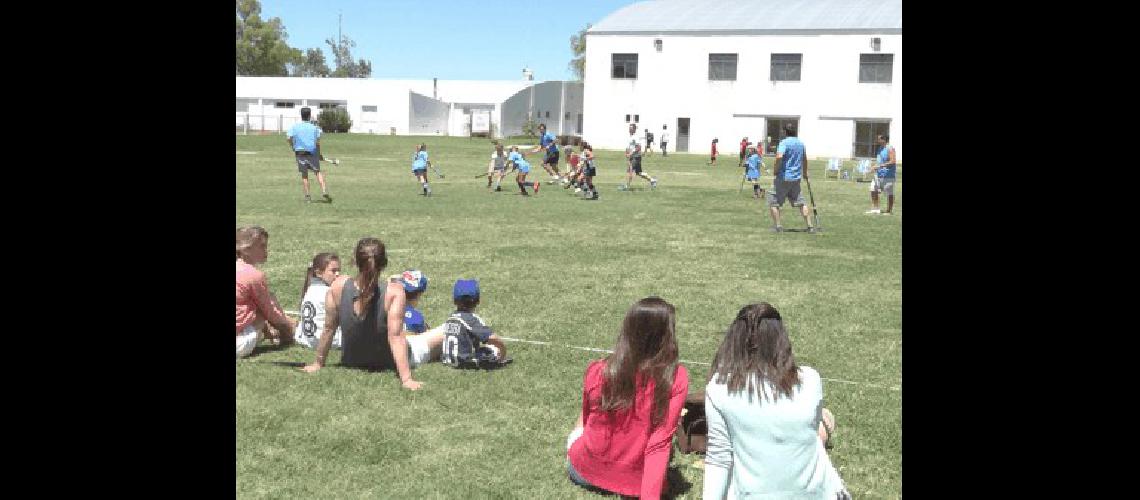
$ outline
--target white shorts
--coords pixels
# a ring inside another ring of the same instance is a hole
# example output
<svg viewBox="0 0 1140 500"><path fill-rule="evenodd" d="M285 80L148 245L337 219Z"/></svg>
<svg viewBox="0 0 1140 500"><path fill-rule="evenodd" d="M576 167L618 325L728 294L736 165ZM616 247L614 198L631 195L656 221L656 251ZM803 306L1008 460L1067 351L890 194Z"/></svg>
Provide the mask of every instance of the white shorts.
<svg viewBox="0 0 1140 500"><path fill-rule="evenodd" d="M894 196L893 190L895 182L895 178L884 178L875 176L870 187L870 192L883 193L889 196Z"/></svg>
<svg viewBox="0 0 1140 500"><path fill-rule="evenodd" d="M415 368L423 364L430 362L430 350L427 339L427 335L419 334L405 335L408 345L408 360L410 368Z"/></svg>
<svg viewBox="0 0 1140 500"><path fill-rule="evenodd" d="M241 333L236 336L236 350L237 358L242 358L250 355L258 343L261 339L261 332L251 324L244 328Z"/></svg>

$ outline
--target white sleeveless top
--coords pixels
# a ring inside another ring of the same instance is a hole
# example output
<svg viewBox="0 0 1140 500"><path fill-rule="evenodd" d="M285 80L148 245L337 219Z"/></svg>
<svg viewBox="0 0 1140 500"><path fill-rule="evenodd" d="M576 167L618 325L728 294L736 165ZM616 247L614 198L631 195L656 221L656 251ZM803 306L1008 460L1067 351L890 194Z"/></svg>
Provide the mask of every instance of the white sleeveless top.
<svg viewBox="0 0 1140 500"><path fill-rule="evenodd" d="M295 331L295 341L299 344L315 349L324 330L325 318L325 297L330 287L324 281L313 277L301 303L301 319ZM333 338L332 347L339 350L342 346L341 331L338 326Z"/></svg>

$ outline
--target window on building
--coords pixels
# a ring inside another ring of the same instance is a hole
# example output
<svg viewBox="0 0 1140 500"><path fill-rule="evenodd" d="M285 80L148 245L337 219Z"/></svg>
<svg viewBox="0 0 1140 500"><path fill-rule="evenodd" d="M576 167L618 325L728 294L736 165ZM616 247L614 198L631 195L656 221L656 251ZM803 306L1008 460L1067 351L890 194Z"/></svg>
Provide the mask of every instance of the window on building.
<svg viewBox="0 0 1140 500"><path fill-rule="evenodd" d="M640 122L640 118L638 114L635 114L633 120L635 123L639 123Z"/></svg>
<svg viewBox="0 0 1140 500"><path fill-rule="evenodd" d="M583 116L580 112L577 116L577 134L581 134L583 130Z"/></svg>
<svg viewBox="0 0 1140 500"><path fill-rule="evenodd" d="M631 116L630 114L626 114L625 116L625 120L628 124L631 120Z"/></svg>
<svg viewBox="0 0 1140 500"><path fill-rule="evenodd" d="M801 81L802 54L777 54L773 53L771 57L770 81Z"/></svg>
<svg viewBox="0 0 1140 500"><path fill-rule="evenodd" d="M892 79L893 59L893 54L860 54L859 79L859 83L891 83Z"/></svg>
<svg viewBox="0 0 1140 500"><path fill-rule="evenodd" d="M738 54L709 54L708 78L710 81L715 80L725 80L732 81L736 80L737 70Z"/></svg>
<svg viewBox="0 0 1140 500"><path fill-rule="evenodd" d="M275 102L274 108L293 109L295 105L295 103L293 102L285 102L277 101L279 102Z"/></svg>
<svg viewBox="0 0 1140 500"><path fill-rule="evenodd" d="M612 78L617 79L637 79L638 54L620 54L616 53L612 55Z"/></svg>
<svg viewBox="0 0 1140 500"><path fill-rule="evenodd" d="M568 120L571 118L571 114L570 112L566 112L564 116L564 119Z"/></svg>
<svg viewBox="0 0 1140 500"><path fill-rule="evenodd" d="M889 122L877 121L855 121L855 137L853 145L854 157L873 157L878 154L879 147L876 143L876 139L878 135L889 135Z"/></svg>
<svg viewBox="0 0 1140 500"><path fill-rule="evenodd" d="M779 142L784 139L784 126L790 123L798 130L798 118L768 118L766 121L766 137L754 139L753 142L760 141L766 142L765 147L765 152L772 155L776 154Z"/></svg>
<svg viewBox="0 0 1140 500"><path fill-rule="evenodd" d="M377 106L375 105L363 105L361 108L362 112L377 112Z"/></svg>
<svg viewBox="0 0 1140 500"><path fill-rule="evenodd" d="M333 103L325 102L319 104L319 109L334 109L340 107L341 107L339 103Z"/></svg>
<svg viewBox="0 0 1140 500"><path fill-rule="evenodd" d="M551 112L547 111L545 113L545 118L550 118L550 113Z"/></svg>

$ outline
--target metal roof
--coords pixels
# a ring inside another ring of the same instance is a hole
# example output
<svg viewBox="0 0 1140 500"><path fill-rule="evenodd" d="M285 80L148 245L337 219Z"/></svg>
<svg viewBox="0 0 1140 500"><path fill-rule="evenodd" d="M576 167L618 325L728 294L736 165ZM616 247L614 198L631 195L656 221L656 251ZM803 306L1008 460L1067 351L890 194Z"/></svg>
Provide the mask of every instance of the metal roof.
<svg viewBox="0 0 1140 500"><path fill-rule="evenodd" d="M902 24L902 0L651 0L634 3L613 12L588 30L588 34L676 34L695 33L728 34L864 33L901 34Z"/></svg>

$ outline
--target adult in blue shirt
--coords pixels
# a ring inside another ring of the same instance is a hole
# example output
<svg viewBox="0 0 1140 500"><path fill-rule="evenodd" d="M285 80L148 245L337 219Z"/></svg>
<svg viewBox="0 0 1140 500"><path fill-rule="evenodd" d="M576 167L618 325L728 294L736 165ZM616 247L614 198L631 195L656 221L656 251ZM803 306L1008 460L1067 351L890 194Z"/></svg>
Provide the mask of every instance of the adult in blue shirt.
<svg viewBox="0 0 1140 500"><path fill-rule="evenodd" d="M310 122L311 114L311 108L303 107L300 111L302 121L294 125L287 131L287 141L294 153L298 168L301 175L304 197L306 202L311 202L308 174L309 169L316 172L317 178L322 190L323 196L330 204L332 199L328 192L327 185L319 164L319 151L321 130Z"/></svg>
<svg viewBox="0 0 1140 500"><path fill-rule="evenodd" d="M539 129L540 145L531 150L530 153L535 153L545 149L545 155L542 166L553 179L548 183L552 184L560 180L560 173L558 169L559 151L556 141L557 139L556 135L548 131L545 124L540 124Z"/></svg>
<svg viewBox="0 0 1140 500"><path fill-rule="evenodd" d="M427 147L426 143L421 143L418 147L413 159L412 172L416 177L422 186L422 194L425 196L431 196L431 191L426 172L430 165L430 161L428 157Z"/></svg>
<svg viewBox="0 0 1140 500"><path fill-rule="evenodd" d="M530 165L519 151L517 146L512 146L511 151L508 157L508 163L512 164L511 171L517 170L518 172L516 179L517 184L523 196L530 196L526 189L526 177L530 170ZM537 180L533 185L536 194L537 194L540 184Z"/></svg>
<svg viewBox="0 0 1140 500"><path fill-rule="evenodd" d="M882 134L877 136L876 142L880 147L877 157L878 161L878 166L875 177L870 188L872 203L872 209L864 213L868 214L880 214L891 215L893 210L894 198L893 190L896 178L896 155L895 148L888 144L889 136ZM888 209L884 212L880 212L879 193L885 193L888 198Z"/></svg>
<svg viewBox="0 0 1140 500"><path fill-rule="evenodd" d="M784 126L785 137L778 145L776 157L776 168L773 181L773 189L768 194L770 213L774 223L773 232L782 232L783 228L781 224L780 209L785 200L790 201L793 207L799 207L809 233L815 233L817 229L812 226L809 216L809 211L802 195L800 184L801 178L808 178L806 149L803 143L797 136L797 131L795 125L789 123Z"/></svg>

